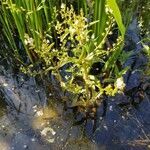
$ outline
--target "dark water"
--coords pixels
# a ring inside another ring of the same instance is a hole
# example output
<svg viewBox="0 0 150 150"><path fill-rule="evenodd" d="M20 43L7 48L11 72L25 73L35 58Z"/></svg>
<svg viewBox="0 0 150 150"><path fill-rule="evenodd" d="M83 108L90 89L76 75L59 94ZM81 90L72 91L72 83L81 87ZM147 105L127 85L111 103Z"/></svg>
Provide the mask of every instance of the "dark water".
<svg viewBox="0 0 150 150"><path fill-rule="evenodd" d="M118 105L126 103L130 101L127 96L119 95L113 98L109 98L107 101L107 109L106 114L102 119L103 106L99 107L97 114L96 130L93 133L93 126L95 125L93 121L89 119L86 124L82 124L77 126L73 126L74 119L73 113L68 111L64 111L62 105L59 100L52 99L48 101L52 102L48 106L46 95L43 88L37 85L33 78L28 78L20 77L17 82L15 77L11 77L11 73L8 75L0 75L0 83L2 95L0 99L1 103L0 108L0 148L5 150L13 149L17 150L24 149L40 149L45 150L54 149L85 149L89 150L96 149L109 149L114 150L131 149L146 150L150 144L150 118L149 120L150 112L150 95L144 92L145 97L136 107L132 105Z"/></svg>
<svg viewBox="0 0 150 150"><path fill-rule="evenodd" d="M104 109L102 105L98 108L96 122L90 119L85 123L78 125L73 125L75 121L72 111L64 111L60 98L61 92L60 92L55 100L53 93L46 93L45 90L47 87L51 87L51 83L41 85L37 84L35 78L28 77L21 74L15 75L11 69L7 69L1 66L0 67L0 150L21 150L25 149L32 150L36 149L39 150L62 150L60 149L71 150L146 150L150 149L150 85L150 80L142 81L142 75L138 68L142 67L145 64L146 60L144 56L138 52L143 48L140 44L136 44L141 39L137 35L138 29L135 29L136 20L132 22L127 33L128 40L125 49L127 51L132 44L132 49L135 53L126 62L125 66L130 65L132 66L132 71L127 73L128 74L124 77L127 85L127 96L121 94L107 100L106 114L102 117L102 114ZM141 97L139 93L138 94L137 88L148 85Z"/></svg>
<svg viewBox="0 0 150 150"><path fill-rule="evenodd" d="M61 102L54 99L49 99L50 103L48 106L46 95L43 88L39 87L35 82L35 78L26 78L20 75L19 78L13 77L11 73L7 74L1 73L0 78L0 84L1 90L5 98L1 98L1 102L5 102L5 105L1 106L2 108L0 114L0 149L13 149L17 150L24 149L40 149L44 150L51 149L90 149L97 149L97 145L85 136L84 129L84 125L78 126L73 126L73 114L70 112L64 112Z"/></svg>

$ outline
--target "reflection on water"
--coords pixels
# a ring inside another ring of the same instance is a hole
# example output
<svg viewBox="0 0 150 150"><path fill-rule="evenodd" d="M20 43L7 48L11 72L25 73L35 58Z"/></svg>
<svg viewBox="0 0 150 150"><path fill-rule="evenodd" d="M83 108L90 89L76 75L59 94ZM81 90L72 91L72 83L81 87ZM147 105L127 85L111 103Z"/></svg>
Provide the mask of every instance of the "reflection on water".
<svg viewBox="0 0 150 150"><path fill-rule="evenodd" d="M6 112L6 106L5 105L1 105L0 103L0 117L4 115ZM1 104L1 99L0 102Z"/></svg>
<svg viewBox="0 0 150 150"><path fill-rule="evenodd" d="M4 119L3 119L5 116L7 110L6 105L5 101L4 103L4 97L3 99L2 95L0 95L0 149L3 150L8 150L9 149L9 145L8 144L4 139L5 134L6 136L5 131L7 132L7 130L5 130L5 125L3 123Z"/></svg>
<svg viewBox="0 0 150 150"><path fill-rule="evenodd" d="M42 109L37 108L36 104L34 107L33 105L33 108L35 112L35 117L33 118L32 127L35 129L40 129L47 124L49 124L48 120L49 121L56 120L58 119L58 115L59 115L57 110L52 107L53 108L49 107L41 108Z"/></svg>
<svg viewBox="0 0 150 150"><path fill-rule="evenodd" d="M92 141L85 137L84 133L83 132L83 128L80 126L72 126L72 121L71 121L69 116L63 116L62 118L62 115L58 114L53 110L46 108L46 110L37 110L40 112L38 112L33 116L27 117L26 115L17 113L14 111L10 109L8 109L8 114L6 114L0 118L0 143L2 143L0 148L3 148L3 150L16 149L14 150L27 149L39 149L46 150L65 149L86 149L84 150L93 149L98 150L99 148ZM52 113L51 114L50 116L48 112Z"/></svg>
<svg viewBox="0 0 150 150"><path fill-rule="evenodd" d="M4 142L6 141L0 140L0 149L3 150L9 150L10 148L8 144L9 143Z"/></svg>
<svg viewBox="0 0 150 150"><path fill-rule="evenodd" d="M52 105L48 106L45 100L46 96L43 89L35 84L34 79L30 78L26 80L20 76L19 82L17 81L9 75L9 77L0 75L0 84L2 93L5 95L5 100L9 106L6 110L8 111L3 111L3 117L1 114L0 123L0 142L4 150L15 149L15 150L26 149L34 150L35 149L47 150L52 149L77 149L98 149L95 143L94 143L89 139L85 137L84 131L84 126L73 126L73 116L72 112L67 112L69 113L64 112L62 104L58 101L52 99L50 104ZM20 82L22 83L20 87Z"/></svg>

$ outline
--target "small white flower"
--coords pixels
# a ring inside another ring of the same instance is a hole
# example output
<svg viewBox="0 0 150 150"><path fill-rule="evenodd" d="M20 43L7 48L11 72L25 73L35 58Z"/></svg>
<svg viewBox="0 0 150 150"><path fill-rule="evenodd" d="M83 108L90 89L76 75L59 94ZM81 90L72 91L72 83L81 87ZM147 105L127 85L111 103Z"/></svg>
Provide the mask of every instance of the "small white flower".
<svg viewBox="0 0 150 150"><path fill-rule="evenodd" d="M105 9L106 13L108 13L109 12L108 5Z"/></svg>
<svg viewBox="0 0 150 150"><path fill-rule="evenodd" d="M25 45L29 44L28 43L27 39L24 40Z"/></svg>
<svg viewBox="0 0 150 150"><path fill-rule="evenodd" d="M121 77L116 80L116 85L117 89L121 90L121 91L125 88L125 84L123 78L124 77Z"/></svg>
<svg viewBox="0 0 150 150"><path fill-rule="evenodd" d="M111 10L110 8L109 11L112 15L113 11L112 8Z"/></svg>
<svg viewBox="0 0 150 150"><path fill-rule="evenodd" d="M75 20L75 21L76 26L79 22L78 20Z"/></svg>
<svg viewBox="0 0 150 150"><path fill-rule="evenodd" d="M28 41L29 44L33 44L33 39L31 38L29 38Z"/></svg>
<svg viewBox="0 0 150 150"><path fill-rule="evenodd" d="M50 44L50 41L48 40L46 40L47 44Z"/></svg>
<svg viewBox="0 0 150 150"><path fill-rule="evenodd" d="M65 8L65 4L63 2L61 5L61 9L64 9Z"/></svg>
<svg viewBox="0 0 150 150"><path fill-rule="evenodd" d="M95 80L95 76L91 75L88 77L92 80Z"/></svg>
<svg viewBox="0 0 150 150"><path fill-rule="evenodd" d="M70 78L66 75L65 78L67 80Z"/></svg>
<svg viewBox="0 0 150 150"><path fill-rule="evenodd" d="M73 34L77 31L72 27L70 27L69 30L70 33Z"/></svg>

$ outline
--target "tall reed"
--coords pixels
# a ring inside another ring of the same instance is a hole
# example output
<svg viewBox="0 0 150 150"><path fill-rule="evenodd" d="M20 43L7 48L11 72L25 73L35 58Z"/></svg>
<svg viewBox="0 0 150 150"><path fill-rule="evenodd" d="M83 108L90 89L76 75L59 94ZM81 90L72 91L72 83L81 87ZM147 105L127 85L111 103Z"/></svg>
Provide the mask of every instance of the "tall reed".
<svg viewBox="0 0 150 150"><path fill-rule="evenodd" d="M27 55L32 63L35 61L33 57L34 51L30 50L29 49L25 42L25 34L27 34L34 38L35 44L35 48L39 50L41 49L41 41L43 40L43 36L49 31L50 31L50 24L53 19L54 15L53 10L54 5L53 1L49 0L50 1L42 0L25 0L27 1L21 0L12 1L14 0L7 0L9 1L4 0L2 3L1 9L1 13L0 20L2 22L3 26L4 35L5 35L16 57L18 57L18 48L14 39L14 36L17 35L18 41L21 40L21 42L25 50Z"/></svg>

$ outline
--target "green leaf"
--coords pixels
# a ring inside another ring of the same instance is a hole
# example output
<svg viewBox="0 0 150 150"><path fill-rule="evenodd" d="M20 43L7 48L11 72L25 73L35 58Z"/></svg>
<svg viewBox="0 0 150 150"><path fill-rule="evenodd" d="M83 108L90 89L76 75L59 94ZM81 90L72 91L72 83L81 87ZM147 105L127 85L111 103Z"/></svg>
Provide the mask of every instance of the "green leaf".
<svg viewBox="0 0 150 150"><path fill-rule="evenodd" d="M107 4L112 11L112 13L117 23L122 36L124 38L125 33L125 29L124 25L122 21L122 17L118 6L116 2L116 0L107 0Z"/></svg>

